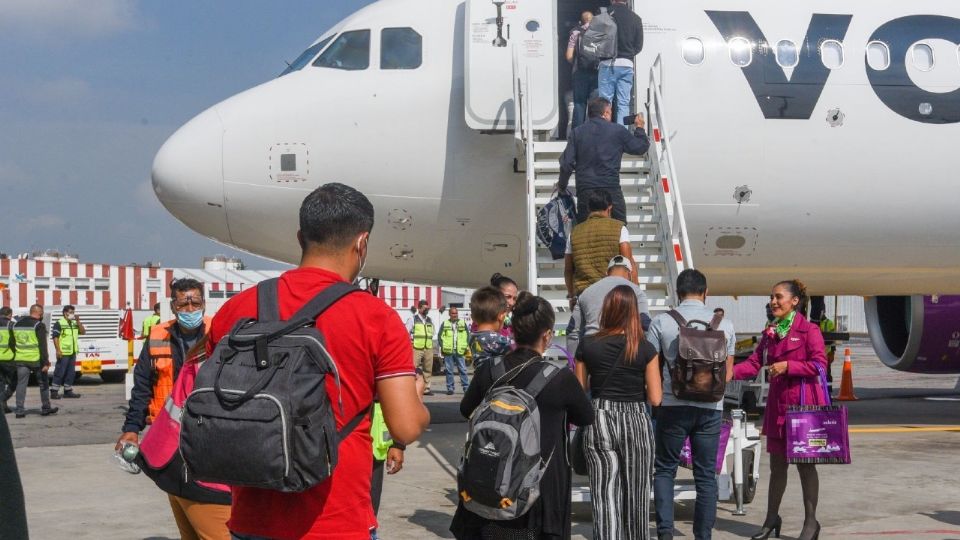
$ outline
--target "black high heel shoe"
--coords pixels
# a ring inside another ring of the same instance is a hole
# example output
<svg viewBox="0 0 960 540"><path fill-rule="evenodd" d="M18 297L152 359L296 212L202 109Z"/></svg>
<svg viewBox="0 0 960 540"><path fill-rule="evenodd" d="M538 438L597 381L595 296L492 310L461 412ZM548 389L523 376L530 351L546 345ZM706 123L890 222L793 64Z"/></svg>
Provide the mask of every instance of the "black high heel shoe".
<svg viewBox="0 0 960 540"><path fill-rule="evenodd" d="M799 540L818 540L821 529L821 526L819 522L816 523L816 528L814 531L813 535L807 539L801 536L800 535Z"/></svg>
<svg viewBox="0 0 960 540"><path fill-rule="evenodd" d="M758 533L754 534L751 538L751 540L767 540L772 535L776 538L780 538L782 523L782 518L778 515L774 524L770 526L763 526Z"/></svg>

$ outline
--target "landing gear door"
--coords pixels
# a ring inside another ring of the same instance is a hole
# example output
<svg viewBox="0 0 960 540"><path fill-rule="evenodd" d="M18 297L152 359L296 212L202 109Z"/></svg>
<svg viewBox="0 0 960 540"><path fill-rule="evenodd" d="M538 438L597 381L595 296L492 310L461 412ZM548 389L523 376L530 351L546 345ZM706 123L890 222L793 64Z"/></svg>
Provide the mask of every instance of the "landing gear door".
<svg viewBox="0 0 960 540"><path fill-rule="evenodd" d="M557 86L558 82L558 52L556 14L556 0L467 0L465 12L465 120L470 128L480 130L514 130L516 126L515 76L524 82L529 74L528 100L522 106L530 106L532 129L541 130L554 129L559 115Z"/></svg>

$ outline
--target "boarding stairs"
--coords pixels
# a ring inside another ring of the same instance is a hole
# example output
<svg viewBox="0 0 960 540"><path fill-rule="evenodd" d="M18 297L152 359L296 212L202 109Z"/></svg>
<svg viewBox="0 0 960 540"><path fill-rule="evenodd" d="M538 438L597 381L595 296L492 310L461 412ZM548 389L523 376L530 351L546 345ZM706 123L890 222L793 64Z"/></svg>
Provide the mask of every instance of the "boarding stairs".
<svg viewBox="0 0 960 540"><path fill-rule="evenodd" d="M649 73L645 104L648 133L652 140L647 156L624 155L621 171L621 184L627 208L627 225L640 286L645 289L652 314L668 310L678 303L675 290L677 274L693 265L676 173L667 133L662 94L662 69L659 56ZM535 233L536 212L552 198L560 171L559 158L566 145L566 141L550 141L548 132L538 132L531 129L525 100L530 81L522 76L516 77L515 98L517 125L515 136L519 153L518 164L525 168L527 183L527 212L528 220L527 281L539 296L546 298L558 312L569 311L564 275L564 259L553 260L548 250L537 241ZM570 179L570 186L575 187L575 176Z"/></svg>

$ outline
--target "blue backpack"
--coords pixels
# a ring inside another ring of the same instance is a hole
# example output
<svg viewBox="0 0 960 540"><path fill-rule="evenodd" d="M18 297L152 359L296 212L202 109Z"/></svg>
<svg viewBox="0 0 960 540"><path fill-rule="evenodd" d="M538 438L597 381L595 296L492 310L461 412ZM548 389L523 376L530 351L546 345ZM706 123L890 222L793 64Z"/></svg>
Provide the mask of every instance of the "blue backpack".
<svg viewBox="0 0 960 540"><path fill-rule="evenodd" d="M563 259L565 255L567 240L576 222L575 200L568 190L555 192L550 200L537 212L536 230L537 238L544 247L548 248L554 260Z"/></svg>

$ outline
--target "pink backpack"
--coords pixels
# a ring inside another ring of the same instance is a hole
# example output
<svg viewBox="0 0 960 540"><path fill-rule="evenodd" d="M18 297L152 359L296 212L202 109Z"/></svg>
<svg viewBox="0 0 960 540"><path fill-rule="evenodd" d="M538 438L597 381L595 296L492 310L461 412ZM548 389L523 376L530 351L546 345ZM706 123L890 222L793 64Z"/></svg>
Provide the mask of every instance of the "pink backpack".
<svg viewBox="0 0 960 540"><path fill-rule="evenodd" d="M181 368L176 380L171 394L166 401L162 410L158 414L140 444L140 454L147 465L154 470L161 470L168 466L178 453L181 425L182 408L188 396L193 389L196 376L200 364L196 362L186 362ZM230 493L230 487L226 485L201 482L196 480L196 484L212 490Z"/></svg>

